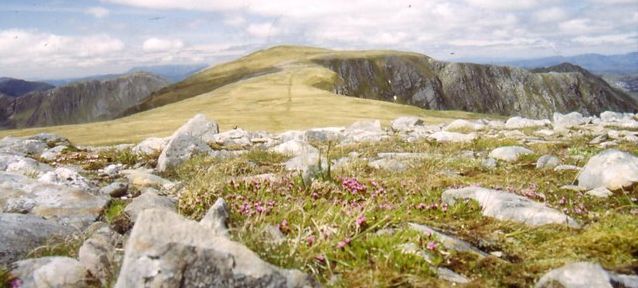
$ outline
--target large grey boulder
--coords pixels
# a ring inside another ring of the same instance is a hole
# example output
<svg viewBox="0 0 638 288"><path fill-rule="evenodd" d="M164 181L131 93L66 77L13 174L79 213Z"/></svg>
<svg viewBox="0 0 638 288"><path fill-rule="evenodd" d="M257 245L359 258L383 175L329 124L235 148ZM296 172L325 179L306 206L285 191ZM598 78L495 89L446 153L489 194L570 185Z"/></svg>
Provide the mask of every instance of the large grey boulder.
<svg viewBox="0 0 638 288"><path fill-rule="evenodd" d="M185 219L175 213L164 210L151 209L143 211L138 218L127 242L123 264L115 288L132 287L310 287L315 285L308 275L296 270L287 270L276 267L262 260L253 252L243 245L219 235L207 225Z"/></svg>
<svg viewBox="0 0 638 288"><path fill-rule="evenodd" d="M94 186L83 176L76 170L78 168L64 167L58 167L51 171L45 172L38 177L38 181L45 183L48 183L73 187L85 190L93 190Z"/></svg>
<svg viewBox="0 0 638 288"><path fill-rule="evenodd" d="M534 226L549 224L565 224L575 228L581 226L574 219L555 209L548 207L542 203L536 202L522 196L507 192L479 187L467 187L458 189L450 189L443 192L442 196L442 200L450 205L455 204L458 199L471 199L477 201L481 207L483 215L501 220L506 220L518 222Z"/></svg>
<svg viewBox="0 0 638 288"><path fill-rule="evenodd" d="M586 118L580 113L576 112L572 112L568 114L563 114L556 112L553 115L553 123L554 128L562 129L566 129L579 126L588 123L590 119Z"/></svg>
<svg viewBox="0 0 638 288"><path fill-rule="evenodd" d="M534 128L538 128L547 126L551 125L551 123L548 119L538 120L524 118L517 116L514 117L510 118L506 121L505 126L506 129L513 129Z"/></svg>
<svg viewBox="0 0 638 288"><path fill-rule="evenodd" d="M19 261L13 264L14 267L10 273L21 280L22 284L18 287L48 288L55 287L65 287L74 288L89 287L90 283L90 279L88 271L76 260L68 257L51 256L51 257L36 258Z"/></svg>
<svg viewBox="0 0 638 288"><path fill-rule="evenodd" d="M108 195L115 198L125 196L128 192L128 183L120 182L114 182L100 189L100 194L103 195Z"/></svg>
<svg viewBox="0 0 638 288"><path fill-rule="evenodd" d="M10 173L0 172L0 212L7 213L16 213L31 214L48 218L53 218L78 223L92 222L98 217L108 201L107 197L96 196L83 190L78 188L40 182L25 176Z"/></svg>
<svg viewBox="0 0 638 288"><path fill-rule="evenodd" d="M310 142L330 142L337 143L343 140L344 136L344 132L345 128L343 127L325 127L323 128L315 128L305 131L304 136L305 141Z"/></svg>
<svg viewBox="0 0 638 288"><path fill-rule="evenodd" d="M197 114L185 124L181 127L171 136L169 141L159 157L157 167L158 171L162 172L175 167L187 160L198 154L210 154L213 150L206 144L214 141L214 137L219 131L218 124L208 119L202 114Z"/></svg>
<svg viewBox="0 0 638 288"><path fill-rule="evenodd" d="M489 153L489 157L498 160L509 162L513 162L518 161L521 156L533 154L533 151L523 147L519 146L506 146L504 147L500 147L493 150Z"/></svg>
<svg viewBox="0 0 638 288"><path fill-rule="evenodd" d="M4 154L0 153L0 171L4 171L23 175L31 177L38 177L45 173L53 170L53 167L46 164L41 163L33 159L18 155L10 154Z"/></svg>
<svg viewBox="0 0 638 288"><path fill-rule="evenodd" d="M536 288L544 288L557 287L557 284L565 288L587 288L592 287L603 288L622 287L631 288L638 287L638 276L622 275L617 274L606 271L598 263L582 262L576 262L567 264L563 266L547 272L535 285Z"/></svg>
<svg viewBox="0 0 638 288"><path fill-rule="evenodd" d="M634 183L638 182L638 157L626 152L610 149L602 152L590 159L581 171L578 177L578 185L590 189L601 187L605 187L610 190L615 191L624 188L631 187Z"/></svg>
<svg viewBox="0 0 638 288"><path fill-rule="evenodd" d="M400 117L396 119L391 122L391 127L393 131L397 132L401 132L405 133L413 131L419 126L423 126L424 124L423 120L417 117L411 116L403 116L405 117Z"/></svg>
<svg viewBox="0 0 638 288"><path fill-rule="evenodd" d="M313 146L304 141L298 140L290 140L271 148L271 151L276 152L282 154L294 156L298 156L306 154L319 154L319 150Z"/></svg>
<svg viewBox="0 0 638 288"><path fill-rule="evenodd" d="M0 213L0 265L10 263L21 258L33 249L43 244L48 240L55 238L63 238L76 232L76 228L69 225L65 225L52 220L48 220L38 216L21 214L7 213Z"/></svg>
<svg viewBox="0 0 638 288"><path fill-rule="evenodd" d="M142 211L149 209L164 209L170 211L176 211L176 203L168 197L160 196L153 192L148 191L133 199L133 201L125 207L124 212L134 221Z"/></svg>

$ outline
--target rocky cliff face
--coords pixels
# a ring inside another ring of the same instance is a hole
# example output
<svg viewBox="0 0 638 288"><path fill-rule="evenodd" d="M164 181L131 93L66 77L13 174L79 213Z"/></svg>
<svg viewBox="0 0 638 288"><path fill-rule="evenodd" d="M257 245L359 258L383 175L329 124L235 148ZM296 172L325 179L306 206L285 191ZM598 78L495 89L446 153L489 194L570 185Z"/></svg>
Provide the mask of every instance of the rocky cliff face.
<svg viewBox="0 0 638 288"><path fill-rule="evenodd" d="M113 119L121 116L124 111L142 102L154 92L169 84L165 79L148 73L136 73L109 80L80 82L46 91L33 92L14 99L0 98L3 108L0 108L0 126L6 128L18 128L80 123ZM10 106L14 109L4 109Z"/></svg>
<svg viewBox="0 0 638 288"><path fill-rule="evenodd" d="M428 109L446 109L541 118L549 117L555 112L563 112L577 111L587 115L598 114L606 110L632 112L638 110L638 104L627 94L611 87L602 79L575 65L564 64L535 71L500 66L441 62L425 56L396 56L389 55L369 58L318 58L315 62L336 72L339 78L334 87L334 91L339 94L364 98L398 102L417 106Z"/></svg>

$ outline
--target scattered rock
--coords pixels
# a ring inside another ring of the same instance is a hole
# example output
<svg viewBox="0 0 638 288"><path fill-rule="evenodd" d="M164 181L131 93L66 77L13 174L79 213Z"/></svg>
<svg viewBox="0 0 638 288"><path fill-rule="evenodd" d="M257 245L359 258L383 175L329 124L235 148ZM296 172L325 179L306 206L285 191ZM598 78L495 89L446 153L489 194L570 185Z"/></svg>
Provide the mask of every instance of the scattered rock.
<svg viewBox="0 0 638 288"><path fill-rule="evenodd" d="M463 252L467 252L476 254L480 257L485 257L489 255L468 243L464 241L440 232L432 228L422 224L409 223L408 226L411 229L420 232L429 236L433 236L439 241L448 249Z"/></svg>
<svg viewBox="0 0 638 288"><path fill-rule="evenodd" d="M533 154L534 152L526 148L518 146L506 146L504 147L500 147L493 150L489 153L489 157L498 160L509 162L516 162L521 156Z"/></svg>
<svg viewBox="0 0 638 288"><path fill-rule="evenodd" d="M208 119L202 114L197 114L185 124L181 127L171 136L169 141L159 157L157 167L158 171L162 172L175 167L194 156L198 154L210 154L212 150L207 143L214 142L214 137L219 131L217 123Z"/></svg>
<svg viewBox="0 0 638 288"><path fill-rule="evenodd" d="M92 276L99 280L104 286L106 286L113 281L118 263L116 256L116 248L122 241L121 236L107 226L108 227L103 227L94 232L83 244L80 248L78 254L79 262L90 272Z"/></svg>
<svg viewBox="0 0 638 288"><path fill-rule="evenodd" d="M38 181L48 183L62 185L79 188L85 190L90 190L94 188L86 178L82 176L79 172L73 169L66 167L59 167L52 171L49 171L44 173L38 177Z"/></svg>
<svg viewBox="0 0 638 288"><path fill-rule="evenodd" d="M224 199L218 198L214 204L208 211L205 215L200 222L200 224L206 227L214 232L214 234L218 236L229 237L229 232L227 223L229 216L228 208Z"/></svg>
<svg viewBox="0 0 638 288"><path fill-rule="evenodd" d="M132 148L132 152L138 155L155 155L162 152L166 146L168 142L169 138L162 138L152 137L144 140Z"/></svg>
<svg viewBox="0 0 638 288"><path fill-rule="evenodd" d="M456 283L465 284L470 282L470 279L451 270L446 268L441 267L437 267L437 276L441 279L451 282Z"/></svg>
<svg viewBox="0 0 638 288"><path fill-rule="evenodd" d="M16 262L13 265L14 267L11 272L14 276L20 279L21 283L20 287L33 287L38 288L61 287L87 287L91 284L88 272L77 260L67 257L52 256L48 257L28 259Z"/></svg>
<svg viewBox="0 0 638 288"><path fill-rule="evenodd" d="M582 168L574 165L568 165L562 164L555 167L554 166L554 171L578 171Z"/></svg>
<svg viewBox="0 0 638 288"><path fill-rule="evenodd" d="M586 118L580 113L576 112L572 112L564 115L557 112L553 114L553 124L554 128L562 129L566 129L582 125L590 121Z"/></svg>
<svg viewBox="0 0 638 288"><path fill-rule="evenodd" d="M55 161L64 151L68 149L68 146L62 145L52 148L47 150L40 154L40 158L46 161Z"/></svg>
<svg viewBox="0 0 638 288"><path fill-rule="evenodd" d="M449 131L477 131L484 130L487 126L481 123L470 121L462 119L457 119L459 120L455 120L449 124L444 128L444 130Z"/></svg>
<svg viewBox="0 0 638 288"><path fill-rule="evenodd" d="M252 143L250 137L250 133L240 128L237 128L220 133L213 136L212 142L219 145L226 146L249 147L253 144Z"/></svg>
<svg viewBox="0 0 638 288"><path fill-rule="evenodd" d="M537 128L551 125L550 121L546 119L542 120L536 120L524 118L516 116L508 119L505 124L505 128L508 129L514 129L533 128Z"/></svg>
<svg viewBox="0 0 638 288"><path fill-rule="evenodd" d="M537 160L536 165L536 169L552 169L560 165L560 160L559 158L552 155L543 155Z"/></svg>
<svg viewBox="0 0 638 288"><path fill-rule="evenodd" d="M638 276L619 275L614 273L611 273L603 269L599 264L587 262L570 263L550 271L543 276L535 285L536 288L543 288L556 287L556 284L561 285L560 287L571 288L602 287L630 287L628 288L638 287Z"/></svg>
<svg viewBox="0 0 638 288"><path fill-rule="evenodd" d="M396 119L391 122L391 127L393 131L398 132L403 132L405 133L414 131L417 127L418 126L423 126L424 122L420 119L417 117L406 116L408 117L400 117Z"/></svg>
<svg viewBox="0 0 638 288"><path fill-rule="evenodd" d="M216 232L205 225L185 219L175 213L164 210L151 209L143 211L138 218L127 243L122 268L115 287L138 287L142 286L183 287L312 287L317 285L305 274L296 270L284 270L263 261L253 252L244 246L225 237L215 236Z"/></svg>
<svg viewBox="0 0 638 288"><path fill-rule="evenodd" d="M610 190L615 191L630 187L638 181L638 157L628 153L617 150L611 149L606 150L591 158L583 168L578 177L578 185L590 189L601 187L605 187Z"/></svg>
<svg viewBox="0 0 638 288"><path fill-rule="evenodd" d="M427 137L430 139L432 139L438 142L453 142L451 143L460 142L470 142L476 139L477 135L473 133L467 134L452 132L443 131L439 131L432 134Z"/></svg>
<svg viewBox="0 0 638 288"><path fill-rule="evenodd" d="M389 137L386 132L382 129L381 124L379 120L375 120L371 121L360 121L356 122L345 129L344 134L344 138L342 143L349 143L372 142L376 142L380 141Z"/></svg>
<svg viewBox="0 0 638 288"><path fill-rule="evenodd" d="M20 175L0 172L0 206L0 211L7 213L27 213L48 218L53 218L76 223L80 223L93 222L100 214L103 208L107 205L108 198L96 196L90 193L77 188L54 184L45 183Z"/></svg>
<svg viewBox="0 0 638 288"><path fill-rule="evenodd" d="M341 127L327 127L325 128L316 128L307 130L304 135L304 140L310 142L330 142L337 143L343 140L344 136L343 135L345 128Z"/></svg>
<svg viewBox="0 0 638 288"><path fill-rule="evenodd" d="M153 188L161 190L167 190L173 188L175 185L175 183L160 177L156 175L152 174L152 170L148 169L139 168L134 170L124 170L120 172L128 179L130 185L131 185L139 190L146 188Z"/></svg>
<svg viewBox="0 0 638 288"><path fill-rule="evenodd" d="M156 193L150 192L146 192L135 198L134 198L132 202L125 207L124 211L129 217L133 221L135 221L140 213L145 210L150 209L164 209L170 211L176 211L176 205L174 201L169 198L157 195Z"/></svg>
<svg viewBox="0 0 638 288"><path fill-rule="evenodd" d="M561 212L552 208L548 207L543 204L512 193L496 190L487 189L479 187L468 187L459 189L450 189L443 192L442 197L443 201L452 206L458 199L471 199L477 201L482 209L482 215L492 217L501 220L509 220L523 223L534 226L549 224L564 224L576 228L580 226L575 220Z"/></svg>
<svg viewBox="0 0 638 288"><path fill-rule="evenodd" d="M47 143L41 140L25 138L20 138L12 137L8 136L0 140L0 153L6 153L20 155L40 155L46 150L50 148Z"/></svg>
<svg viewBox="0 0 638 288"><path fill-rule="evenodd" d="M593 189L586 192L586 194L592 196L600 198L607 198L613 195L613 193L606 188L604 187L599 187L594 189Z"/></svg>

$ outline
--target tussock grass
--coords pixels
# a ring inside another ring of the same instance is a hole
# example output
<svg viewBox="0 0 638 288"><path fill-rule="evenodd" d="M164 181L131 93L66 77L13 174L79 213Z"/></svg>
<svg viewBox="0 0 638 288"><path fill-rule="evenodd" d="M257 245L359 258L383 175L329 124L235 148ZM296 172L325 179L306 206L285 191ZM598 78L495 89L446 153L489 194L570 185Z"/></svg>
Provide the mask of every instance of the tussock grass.
<svg viewBox="0 0 638 288"><path fill-rule="evenodd" d="M447 287L451 284L435 277L436 266L451 269L473 280L468 287L530 287L546 271L572 261L594 261L611 270L630 270L637 265L638 241L635 197L638 190L618 193L608 199L597 199L578 192L560 189L563 185L572 183L576 177L576 171L553 172L535 169L535 160L541 155L548 153L558 156L564 163L581 165L600 149L589 147L585 138L558 144L531 145L536 155L524 157L516 163L501 163L492 171L481 167L480 162L494 147L518 144L509 139L484 139L462 144L439 144L426 141L408 143L393 139L373 144L361 144L331 147L329 158L336 159L355 151L363 157L374 157L381 152L411 152L426 153L428 157L418 160L405 172L373 170L359 160L346 168L332 171L331 177L306 185L299 176L283 173L278 164L286 158L281 155L260 151L248 153L234 160L193 159L177 170L177 178L186 184L179 204L180 212L198 220L218 197L224 197L231 209L231 233L235 239L247 245L267 261L283 267L300 269L310 273L328 286L341 287ZM447 188L474 185L510 191L563 211L583 224L582 230L556 225L535 227L481 216L480 207L474 201L462 201L450 207L440 202L440 194ZM426 224L464 240L487 252L502 252L502 257L490 256L482 258L467 253L448 251L440 244L433 251L427 250L428 242L438 243L438 239L406 229L406 224L411 222ZM416 255L402 253L401 244L412 243L430 255L431 263ZM272 181L241 180L246 176L273 172L282 178ZM477 159L463 158L460 152L469 150L479 155ZM354 191L343 184L348 181L359 183L362 190Z"/></svg>

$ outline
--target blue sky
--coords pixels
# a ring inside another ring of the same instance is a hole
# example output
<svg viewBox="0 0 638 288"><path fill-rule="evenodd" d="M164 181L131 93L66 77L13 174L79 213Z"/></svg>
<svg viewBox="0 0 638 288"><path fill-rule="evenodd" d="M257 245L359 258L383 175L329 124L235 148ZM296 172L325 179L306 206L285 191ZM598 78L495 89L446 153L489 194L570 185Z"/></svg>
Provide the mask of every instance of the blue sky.
<svg viewBox="0 0 638 288"><path fill-rule="evenodd" d="M30 0L3 0L0 4L0 75L30 79L47 79L75 77L107 73L119 73L140 65L214 63L231 59L252 51L277 44L300 44L339 49L391 49L416 51L442 60L492 58L523 58L590 53L614 54L638 51L638 0L519 0L515 1L495 0L411 0L325 0L321 1L293 0L61 0L46 1Z"/></svg>

